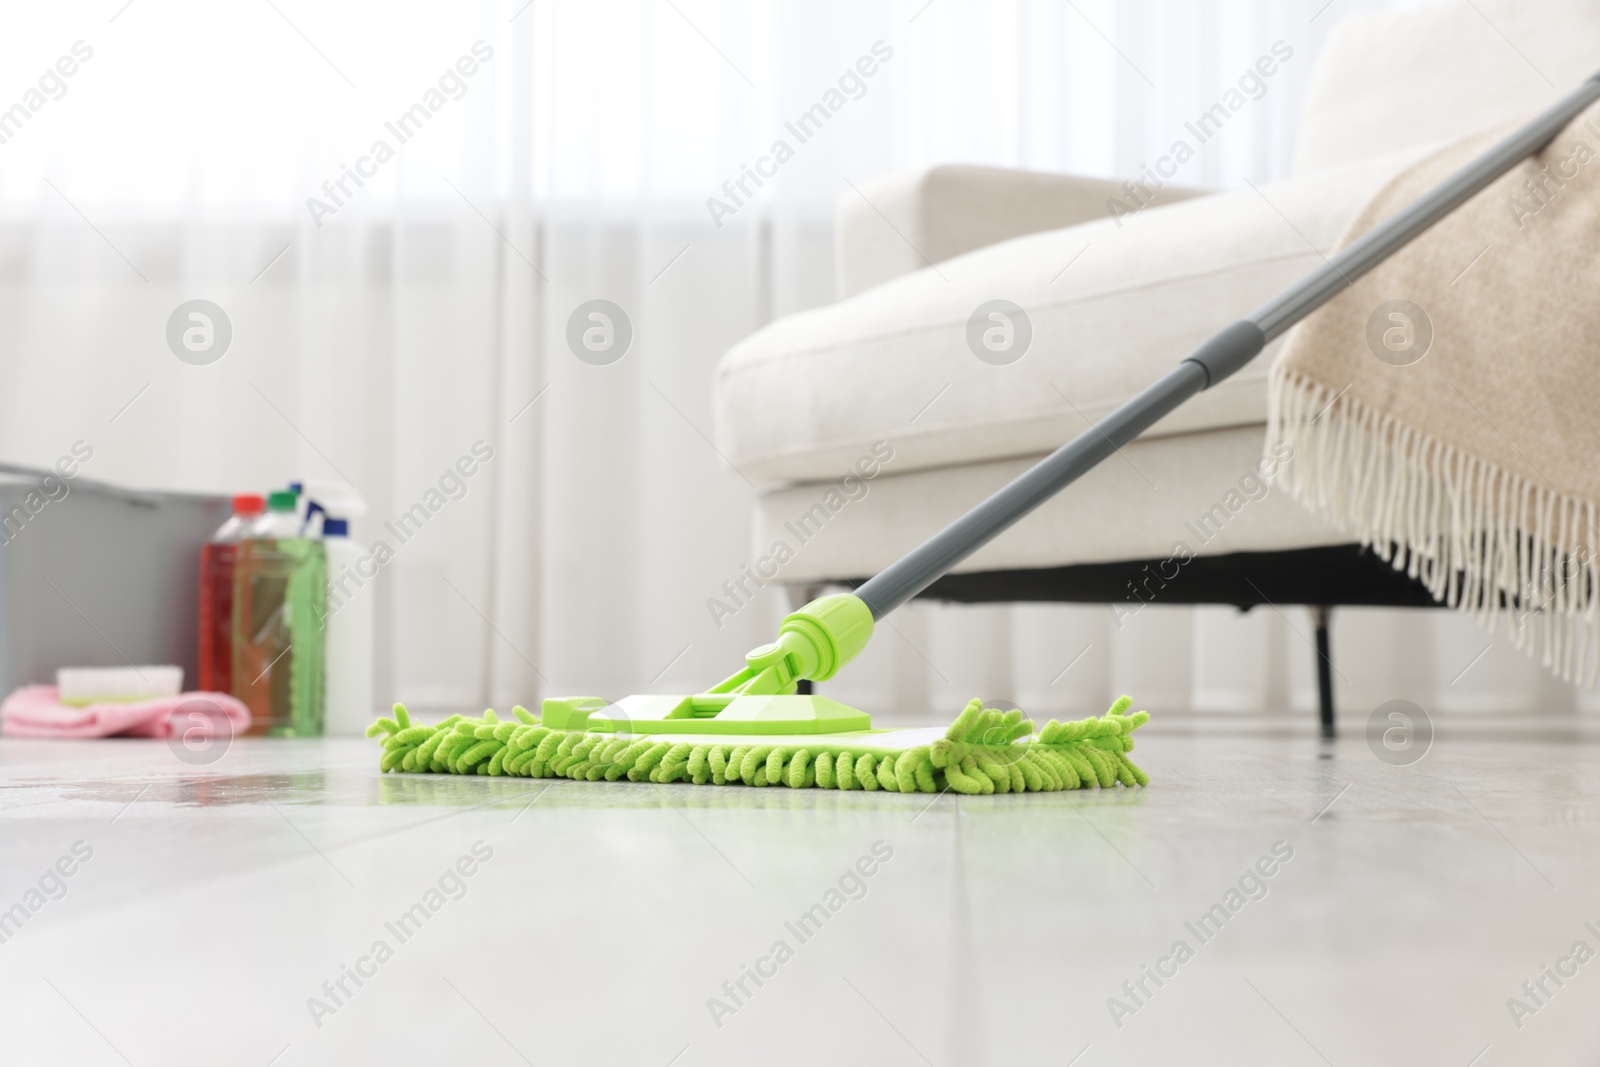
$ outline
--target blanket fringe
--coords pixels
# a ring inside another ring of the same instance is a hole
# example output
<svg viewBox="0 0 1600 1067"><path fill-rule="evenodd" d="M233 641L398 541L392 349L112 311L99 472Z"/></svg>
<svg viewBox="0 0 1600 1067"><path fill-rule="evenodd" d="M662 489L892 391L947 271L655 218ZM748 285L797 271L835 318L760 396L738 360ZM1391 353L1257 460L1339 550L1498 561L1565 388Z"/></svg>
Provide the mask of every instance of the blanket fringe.
<svg viewBox="0 0 1600 1067"><path fill-rule="evenodd" d="M1452 447L1358 401L1284 369L1274 366L1269 389L1268 449L1284 444L1292 451L1273 479L1295 498L1394 567L1423 582L1437 600L1474 617L1493 635L1504 620L1516 645L1565 680L1594 685L1600 665L1600 579L1591 533L1597 529L1596 505L1533 482Z"/></svg>

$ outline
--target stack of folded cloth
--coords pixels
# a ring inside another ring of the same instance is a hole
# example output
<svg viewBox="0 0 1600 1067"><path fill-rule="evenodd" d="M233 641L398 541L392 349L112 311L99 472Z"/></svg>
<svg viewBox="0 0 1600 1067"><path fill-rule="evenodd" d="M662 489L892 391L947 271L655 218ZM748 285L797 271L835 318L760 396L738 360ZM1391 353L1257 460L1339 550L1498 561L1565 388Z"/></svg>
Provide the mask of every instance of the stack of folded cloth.
<svg viewBox="0 0 1600 1067"><path fill-rule="evenodd" d="M115 736L166 738L205 723L212 736L237 736L245 732L252 720L248 707L231 695L213 692L181 692L182 670L177 666L104 669L64 669L58 672L57 685L28 685L15 690L0 706L0 733L13 737L58 738L93 738Z"/></svg>

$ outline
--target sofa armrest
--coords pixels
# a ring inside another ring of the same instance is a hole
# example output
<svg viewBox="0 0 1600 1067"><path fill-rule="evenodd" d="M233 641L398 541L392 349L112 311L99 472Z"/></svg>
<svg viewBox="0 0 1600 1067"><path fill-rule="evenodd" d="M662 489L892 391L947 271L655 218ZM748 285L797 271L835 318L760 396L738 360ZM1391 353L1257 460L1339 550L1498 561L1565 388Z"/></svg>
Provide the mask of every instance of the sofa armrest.
<svg viewBox="0 0 1600 1067"><path fill-rule="evenodd" d="M943 165L884 176L842 194L837 206L836 295L842 299L945 259L1017 236L1056 229L1110 216L1113 198L1131 207L1137 203L1121 181L966 165ZM1167 186L1145 201L1150 207L1202 195L1204 191Z"/></svg>

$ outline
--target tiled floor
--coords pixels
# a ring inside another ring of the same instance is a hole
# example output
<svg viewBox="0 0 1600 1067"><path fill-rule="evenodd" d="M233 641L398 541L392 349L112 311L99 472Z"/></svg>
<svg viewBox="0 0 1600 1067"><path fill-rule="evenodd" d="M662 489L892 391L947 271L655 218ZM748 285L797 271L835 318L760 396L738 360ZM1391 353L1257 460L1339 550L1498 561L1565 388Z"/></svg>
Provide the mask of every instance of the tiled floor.
<svg viewBox="0 0 1600 1067"><path fill-rule="evenodd" d="M0 907L33 912L0 949L0 1060L7 1064L630 1064L1077 1064L1495 1065L1597 1063L1600 959L1560 963L1578 941L1600 951L1600 748L1592 741L1441 739L1416 766L1381 763L1358 735L1327 749L1309 737L1159 731L1154 723L1135 755L1155 780L1148 790L970 799L815 791L379 776L371 742L238 742L214 765L186 766L162 742L0 742ZM1520 988L1547 964L1577 971L1535 1002ZM1199 922L1214 904L1236 907L1218 930ZM1511 996L1539 1009L1512 1020Z"/></svg>

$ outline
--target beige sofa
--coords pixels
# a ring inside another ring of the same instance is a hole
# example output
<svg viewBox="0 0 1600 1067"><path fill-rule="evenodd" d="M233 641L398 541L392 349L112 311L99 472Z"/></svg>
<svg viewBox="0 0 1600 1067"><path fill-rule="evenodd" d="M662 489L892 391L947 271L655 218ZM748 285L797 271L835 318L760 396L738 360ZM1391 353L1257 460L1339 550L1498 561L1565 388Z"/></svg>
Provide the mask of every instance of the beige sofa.
<svg viewBox="0 0 1600 1067"><path fill-rule="evenodd" d="M1206 195L1169 186L1138 212L1108 218L1108 199L1128 199L1123 183L955 165L882 178L843 195L838 213L838 303L778 320L727 352L714 377L718 443L732 464L761 486L753 537L758 558L787 546L775 580L806 588L869 577L1164 372L1198 343L1319 264L1362 203L1401 167L1442 143L1526 116L1600 68L1600 2L1453 1L1402 12L1354 16L1337 25L1316 65L1289 180ZM1431 603L1427 596L1281 494L1258 489L1272 345L1255 363L1193 401L968 560L928 594L955 599L1165 600L1169 602ZM1033 336L1022 358L999 364L979 358L969 341L969 319L980 305L1000 298L1022 308ZM893 456L850 494L827 491L877 443ZM1148 570L1182 548L1200 558L1179 580L1151 585ZM1325 690L1324 722L1331 727L1331 695Z"/></svg>

